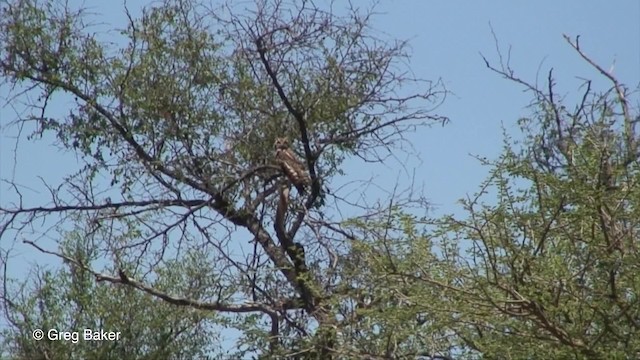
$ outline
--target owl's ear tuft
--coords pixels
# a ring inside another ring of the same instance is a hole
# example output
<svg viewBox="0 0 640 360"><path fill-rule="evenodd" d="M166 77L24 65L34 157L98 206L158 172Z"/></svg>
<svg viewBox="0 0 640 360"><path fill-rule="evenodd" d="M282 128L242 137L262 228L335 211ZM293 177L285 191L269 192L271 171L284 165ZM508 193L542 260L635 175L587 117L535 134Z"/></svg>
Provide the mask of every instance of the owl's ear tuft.
<svg viewBox="0 0 640 360"><path fill-rule="evenodd" d="M288 139L284 137L279 137L278 139L277 137L274 143L274 147L278 149L279 148L287 148L288 146Z"/></svg>

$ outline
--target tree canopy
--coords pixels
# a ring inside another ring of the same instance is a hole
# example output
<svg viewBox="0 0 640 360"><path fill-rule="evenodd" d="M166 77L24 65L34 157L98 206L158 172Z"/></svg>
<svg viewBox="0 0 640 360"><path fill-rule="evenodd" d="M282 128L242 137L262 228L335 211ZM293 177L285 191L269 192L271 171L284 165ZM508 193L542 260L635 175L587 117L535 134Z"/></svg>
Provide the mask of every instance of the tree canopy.
<svg viewBox="0 0 640 360"><path fill-rule="evenodd" d="M578 90L575 104L557 94L552 70L541 88L523 79L507 64L486 62L488 69L530 92L529 116L519 120L519 138L506 134L502 153L496 160L482 160L491 172L476 194L460 201L467 215L431 218L425 196L414 189L393 192L389 199L376 199L336 186L335 178L352 175L347 164L357 158L365 164L387 162L405 147L407 133L449 120L436 110L447 94L440 82L413 78L406 61L410 56L406 42L386 38L369 25L373 10L317 5L310 1L257 0L250 5L212 4L195 0L167 0L149 5L138 15L124 7L126 27L115 32L100 32L91 13L54 0L4 0L0 20L0 67L8 101L25 105L9 126L34 130L19 141L54 135L55 145L80 159L60 183L46 183L49 198L24 199L17 182L7 179L14 200L0 202L0 234L4 280L2 306L8 326L3 330L3 359L161 358L428 359L636 358L640 352L640 327L638 231L640 195L636 125L640 117L627 87L592 60L575 38L566 42L610 84L599 90L588 79ZM9 277L11 242L20 241L21 234L47 226L47 240L22 240L33 249L63 263L59 270L37 269L23 280ZM96 342L33 341L33 327L75 332L85 328L122 331L122 340ZM285 137L311 180L306 192L295 188L275 156L274 141ZM232 346L219 343L230 330L238 334ZM65 113L52 111L53 104L65 104Z"/></svg>

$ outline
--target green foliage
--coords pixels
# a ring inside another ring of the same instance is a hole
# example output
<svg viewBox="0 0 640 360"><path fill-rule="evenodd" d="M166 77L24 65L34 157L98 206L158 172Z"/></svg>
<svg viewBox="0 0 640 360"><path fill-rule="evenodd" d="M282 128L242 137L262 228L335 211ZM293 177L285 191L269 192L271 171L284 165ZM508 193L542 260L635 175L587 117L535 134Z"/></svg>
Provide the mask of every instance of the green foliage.
<svg viewBox="0 0 640 360"><path fill-rule="evenodd" d="M114 286L107 282L96 282L95 275L68 263L58 271L38 271L37 280L20 290L4 296L13 299L7 310L9 318L13 320L12 326L3 331L3 359L173 359L198 358L211 355L217 348L216 335L209 315L194 309L172 305L152 296L124 286ZM166 291L176 291L185 285L184 280L174 275L178 269L169 266L157 269L162 276L162 283L157 286ZM43 341L33 341L31 332L36 329L53 330L52 337L61 332L77 332L77 337L69 341L49 340L47 335ZM76 255L76 259L92 260L90 254L79 249L82 242L75 234L71 234L64 243L65 253ZM118 341L84 341L84 330L120 332ZM185 263L181 268L189 268ZM74 248L76 253L69 253Z"/></svg>
<svg viewBox="0 0 640 360"><path fill-rule="evenodd" d="M638 145L635 128L639 113L630 109L624 87L614 80L614 90L599 93L587 86L580 102L573 107L558 102L556 94L537 91L532 117L520 120L522 142L505 135L504 151L497 160L488 163L491 173L477 194L461 202L467 217L446 216L439 219L420 219L404 214L402 208L391 209L382 218L348 222L356 235L340 274L352 280L343 304L345 347L401 357L422 356L426 357L447 356L458 359L635 359L640 353L639 305L640 284L637 275L640 258L638 236L640 229L640 170Z"/></svg>
<svg viewBox="0 0 640 360"><path fill-rule="evenodd" d="M570 111L570 107L554 100L554 94L538 92L533 117L521 121L523 144L517 147L508 142L502 156L492 164L491 174L477 195L462 203L469 216L465 219L445 218L438 222L439 232L468 249L458 262L464 267L458 275L459 289L466 295L455 299L462 326L456 326L466 348L487 358L529 359L534 358L596 358L635 359L640 350L638 322L640 315L638 304L640 289L637 279L640 190L637 184L640 179L637 142L634 132L636 114L630 111L624 99L624 88L614 81L614 91L595 93L588 85L581 101Z"/></svg>
<svg viewBox="0 0 640 360"><path fill-rule="evenodd" d="M17 123L36 122L35 136L54 133L63 147L78 154L87 164L57 186L47 184L53 206L0 208L0 234L19 233L38 219L57 215L60 224L75 226L72 233L58 229L59 252L34 247L66 261L59 271L39 271L28 287L3 295L12 327L4 333L5 357L19 359L195 358L219 354L215 325L241 331L229 356L239 358L313 358L632 359L640 352L638 292L640 179L636 126L639 114L630 106L626 89L609 75L613 88L597 93L588 82L579 102L571 107L554 94L552 75L544 92L515 78L511 69L491 70L526 87L535 96L530 117L520 119L521 139L506 136L502 155L490 164L490 175L473 197L461 202L467 217L420 218L414 211L427 209L424 200L397 194L384 204L362 205L368 201L329 191L334 175L348 173L343 162L353 156L380 162L404 133L429 120L444 120L430 112L436 89L398 98L408 80L398 69L406 55L405 44L373 38L367 28L368 15L351 9L342 17L306 2L256 1L254 11L238 11L231 6L212 9L196 1L167 1L146 7L139 18L130 17L115 42L108 42L88 25L86 14L54 0L4 0L0 25L0 55L3 80L13 86L16 98L30 99ZM286 137L315 182L308 193L285 197L283 185L290 185L272 159L274 138ZM121 331L119 342L29 341L34 327L77 330L85 328ZM49 103L69 99L67 113L49 115ZM276 211L283 211L286 224L277 224ZM361 213L343 217L348 208Z"/></svg>
<svg viewBox="0 0 640 360"><path fill-rule="evenodd" d="M73 225L79 232L55 254L69 262L69 268L44 280L42 289L54 288L53 293L31 294L18 313L31 314L34 300L44 304L32 320L70 327L72 309L85 309L76 322L117 326L126 319L106 312L113 302L127 301L141 313L140 327L132 327L126 335L138 343L140 352L131 351L127 342L119 343L112 356L153 357L162 342L148 332L156 322L181 315L194 323L183 332L192 334L201 316L216 324L242 331L234 356L328 356L335 341L342 341L336 329L335 312L342 300L330 289L351 282L331 268L350 251L336 229L323 219L325 213L333 213L349 201L328 192L335 174L345 174L343 163L351 155L379 163L406 131L434 120L446 120L431 113L440 90L422 81L419 92L401 96L405 84L418 81L405 76L406 43L376 38L368 27L370 14L347 7L341 15L307 2L256 1L251 10L229 4L220 7L194 0L157 2L143 8L138 18L123 8L124 29L105 33L94 15L56 0L5 0L0 19L0 56L3 81L13 86L11 96L24 97L25 109L14 123L35 123L34 137L52 133L63 148L76 154L84 165L55 186L53 206L42 212L43 218L59 216L58 234L47 234L51 238L63 238L60 229ZM315 183L308 192L289 199L285 237L272 231L282 184L286 182L273 158L273 140L286 136ZM22 232L19 218L33 210L18 208L16 218L3 206L0 210L1 227ZM79 358L103 356L87 349L57 342L56 354ZM304 260L284 248L288 242L306 248ZM194 343L184 343L185 349L195 349L202 337L190 336ZM65 103L65 113L54 113L52 104ZM86 299L105 295L104 303L93 304ZM104 274L115 284L95 281ZM26 331L27 324L19 323L14 331ZM187 341L172 333L165 338ZM180 307L170 308L158 298ZM407 230L411 221L400 219ZM7 343L19 341L12 334ZM141 311L158 307L156 312Z"/></svg>

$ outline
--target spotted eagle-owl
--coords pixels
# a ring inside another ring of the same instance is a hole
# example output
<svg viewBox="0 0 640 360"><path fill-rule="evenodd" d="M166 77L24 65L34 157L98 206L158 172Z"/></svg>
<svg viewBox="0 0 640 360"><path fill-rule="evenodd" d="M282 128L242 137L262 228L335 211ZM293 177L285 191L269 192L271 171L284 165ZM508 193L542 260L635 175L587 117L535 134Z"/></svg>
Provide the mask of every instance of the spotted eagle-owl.
<svg viewBox="0 0 640 360"><path fill-rule="evenodd" d="M275 158L282 170L289 180L296 188L300 194L304 193L306 187L312 182L308 174L305 170L304 164L299 160L294 152L290 149L288 141L286 138L277 138L274 143L275 151Z"/></svg>

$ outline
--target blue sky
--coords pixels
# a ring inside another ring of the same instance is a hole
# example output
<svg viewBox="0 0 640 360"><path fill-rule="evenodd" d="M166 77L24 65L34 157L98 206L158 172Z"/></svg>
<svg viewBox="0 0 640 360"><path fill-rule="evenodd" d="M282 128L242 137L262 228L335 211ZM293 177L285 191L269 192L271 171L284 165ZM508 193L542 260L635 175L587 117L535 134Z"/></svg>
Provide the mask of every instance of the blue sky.
<svg viewBox="0 0 640 360"><path fill-rule="evenodd" d="M423 163L417 174L424 183L424 189L436 207L435 212L459 212L455 200L475 191L486 172L470 154L476 154L492 158L499 154L502 144L501 125L511 132L516 132L516 119L530 114L525 108L533 98L517 85L501 78L487 69L480 53L497 64L496 44L491 33L492 27L504 53L511 47L511 65L524 80L536 83L536 73L541 70L537 80L543 86L548 69L553 66L560 94L570 94L583 82L580 78L597 78L596 84L607 85L593 68L589 67L565 41L561 35L579 36L582 49L607 70L615 63L613 74L632 89L637 89L640 82L640 2L632 0L622 1L573 1L382 1L378 10L385 13L376 19L376 25L393 36L410 39L413 50L412 67L417 76L432 79L440 77L452 93L438 111L452 119L448 126L423 130L414 138Z"/></svg>
<svg viewBox="0 0 640 360"><path fill-rule="evenodd" d="M417 77L442 81L452 93L436 112L451 118L451 123L445 127L435 126L411 135L416 151L420 153L421 163L412 162L416 167L416 181L436 207L433 213L460 212L455 200L475 191L487 172L470 154L475 154L492 158L499 154L502 144L501 125L511 132L516 130L515 123L518 118L530 114L525 108L531 99L531 95L523 92L521 87L503 79L486 68L480 53L497 64L496 44L491 32L492 27L505 54L511 48L510 63L522 79L543 84L549 67L554 68L560 94L570 94L582 83L582 78L599 79L595 84L608 85L566 43L561 34L580 35L583 50L606 69L613 67L613 73L632 90L637 90L640 82L640 4L637 0L601 1L433 1L381 0L372 26L395 38L409 39L412 50L411 67ZM50 138L34 144L23 140L19 143L16 167L13 162L16 130L3 128L14 116L20 105L0 107L0 179L13 179L24 186L25 200L34 205L47 194L40 177L54 184L78 164L74 156L61 153L50 145ZM96 0L85 0L84 5L93 9L102 23L123 25L124 18L121 6ZM406 176L393 167L361 168L356 163L348 174L373 172L381 184L391 186L398 179L406 183ZM28 248L18 245L16 253L25 265L48 261ZM6 183L0 183L0 205L16 200ZM368 1L351 0L353 4L367 6ZM6 99L6 88L0 86L0 98ZM15 274L24 271L24 264L12 269ZM64 104L58 104L58 110L64 112ZM6 248L8 241L3 239L2 246Z"/></svg>

